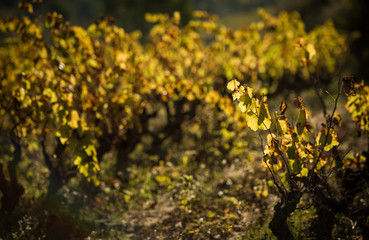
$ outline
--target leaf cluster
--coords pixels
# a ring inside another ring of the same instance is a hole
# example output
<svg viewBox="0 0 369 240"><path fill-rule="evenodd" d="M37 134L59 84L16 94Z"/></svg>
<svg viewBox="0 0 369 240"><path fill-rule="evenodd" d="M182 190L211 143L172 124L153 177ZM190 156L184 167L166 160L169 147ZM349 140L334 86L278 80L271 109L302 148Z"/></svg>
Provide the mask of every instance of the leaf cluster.
<svg viewBox="0 0 369 240"><path fill-rule="evenodd" d="M293 123L289 122L285 114L287 107L286 103L283 101L280 106L280 111L275 113L273 118L270 116L266 97L261 101L253 93L253 89L248 86L244 87L236 80L231 80L227 86L228 90L232 91L233 100L238 100L241 112L246 114L246 121L249 128L255 131L260 130L268 130L267 143L265 147L263 161L271 172L274 182L280 190L285 189L285 184L293 188L298 186L302 189L304 184L311 184L305 179L315 173L322 174L325 164L331 169L334 162L330 152L334 147L339 145L337 133L331 125L322 124L320 131L315 134L312 133L312 128L309 119L308 110L304 107L302 99L298 96L295 101L298 113L298 119Z"/></svg>

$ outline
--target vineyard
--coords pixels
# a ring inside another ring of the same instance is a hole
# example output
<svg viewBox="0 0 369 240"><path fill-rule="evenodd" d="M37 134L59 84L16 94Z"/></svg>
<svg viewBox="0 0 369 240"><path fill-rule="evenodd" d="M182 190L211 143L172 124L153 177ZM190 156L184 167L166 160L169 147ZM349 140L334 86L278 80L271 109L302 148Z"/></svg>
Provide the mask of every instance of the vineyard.
<svg viewBox="0 0 369 240"><path fill-rule="evenodd" d="M23 11L23 15L0 19L1 40L0 51L0 238L5 239L369 239L369 88L364 81L344 71L348 52L347 36L336 29L331 20L307 32L298 12L282 12L276 16L259 9L260 20L240 29L232 30L217 22L217 16L203 11L194 11L188 24L182 23L180 13L166 14L145 14L146 21L153 24L145 42L140 31L128 32L117 26L111 17L102 18L86 28L72 25L58 13L36 14L31 3L23 2L18 5Z"/></svg>

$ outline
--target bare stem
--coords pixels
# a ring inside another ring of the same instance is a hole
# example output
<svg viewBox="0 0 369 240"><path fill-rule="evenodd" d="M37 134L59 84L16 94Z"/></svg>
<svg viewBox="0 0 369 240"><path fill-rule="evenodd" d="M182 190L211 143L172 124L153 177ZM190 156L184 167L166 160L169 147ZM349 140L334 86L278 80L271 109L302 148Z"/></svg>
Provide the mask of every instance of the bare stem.
<svg viewBox="0 0 369 240"><path fill-rule="evenodd" d="M330 116L327 125L328 123L327 129L327 133L325 137L324 143L321 148L321 150L319 153L319 155L315 163L312 168L312 169L309 170L309 182L310 182L312 175L321 159L322 155L324 151L325 146L327 145L328 139L329 134L331 129L333 129L332 124L333 126L333 120L334 114L337 108L338 101L342 91L342 81L341 74L339 74L338 88L338 92L336 98L335 97L335 102L333 110Z"/></svg>

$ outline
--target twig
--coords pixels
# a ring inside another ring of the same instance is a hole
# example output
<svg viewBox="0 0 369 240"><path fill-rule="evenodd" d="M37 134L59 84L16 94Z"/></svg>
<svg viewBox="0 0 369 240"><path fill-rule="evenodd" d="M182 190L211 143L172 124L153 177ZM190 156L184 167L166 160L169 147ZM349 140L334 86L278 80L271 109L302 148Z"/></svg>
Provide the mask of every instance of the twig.
<svg viewBox="0 0 369 240"><path fill-rule="evenodd" d="M327 144L329 134L331 129L333 129L333 126L332 128L334 114L337 108L338 101L342 91L342 83L341 72L339 75L338 87L338 91L334 106L332 113L329 118L328 122L327 131L325 138L324 143L322 146L322 148L316 161L312 168L312 169L309 170L309 182L311 181L311 177L321 159L324 149Z"/></svg>
<svg viewBox="0 0 369 240"><path fill-rule="evenodd" d="M282 182L283 181L280 181L282 185L283 189L280 187L276 179L272 169L269 167L268 163L264 160L265 158L264 152L263 149L264 143L263 145L263 140L260 134L259 133L260 142L260 146L264 156L263 155L263 159L270 173L272 178L272 180L275 186L277 187L278 191L279 192L283 195L285 195L287 191L287 190ZM284 192L283 190L284 188Z"/></svg>
<svg viewBox="0 0 369 240"><path fill-rule="evenodd" d="M322 106L323 110L324 118L327 114L326 105L324 101L324 100L321 95L318 88L319 79L318 75L317 77L312 76L309 65L308 63L307 67L309 75L313 80L314 85L314 89L317 95Z"/></svg>

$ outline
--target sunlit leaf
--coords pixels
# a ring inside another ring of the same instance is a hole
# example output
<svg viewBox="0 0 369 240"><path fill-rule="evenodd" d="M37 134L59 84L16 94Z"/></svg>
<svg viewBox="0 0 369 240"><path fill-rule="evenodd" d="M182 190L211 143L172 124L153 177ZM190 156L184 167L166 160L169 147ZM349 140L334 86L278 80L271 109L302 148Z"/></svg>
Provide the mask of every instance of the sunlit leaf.
<svg viewBox="0 0 369 240"><path fill-rule="evenodd" d="M258 128L262 130L266 130L270 128L271 122L271 118L269 113L268 106L266 102L262 101L260 105L260 109L258 119Z"/></svg>
<svg viewBox="0 0 369 240"><path fill-rule="evenodd" d="M248 111L246 114L246 121L248 126L251 130L256 131L259 129L258 120L259 120L257 114L252 111Z"/></svg>
<svg viewBox="0 0 369 240"><path fill-rule="evenodd" d="M43 95L47 96L50 100L50 103L54 103L57 102L58 99L56 94L53 90L49 88L45 88L43 92Z"/></svg>
<svg viewBox="0 0 369 240"><path fill-rule="evenodd" d="M231 91L233 91L237 89L240 84L239 80L238 82L237 79L232 79L234 80L229 81L227 85L227 89Z"/></svg>
<svg viewBox="0 0 369 240"><path fill-rule="evenodd" d="M326 126L323 126L321 131L318 134L316 140L318 146L324 146L324 150L326 151L330 151L334 146L338 146L339 144L337 133L332 129L329 130L329 134L328 131L328 130Z"/></svg>
<svg viewBox="0 0 369 240"><path fill-rule="evenodd" d="M29 13L33 13L33 6L32 4L28 2L23 1L19 3L18 6L19 8L24 9Z"/></svg>
<svg viewBox="0 0 369 240"><path fill-rule="evenodd" d="M289 129L289 124L287 122L287 118L283 116L278 116L277 111L275 114L276 120L275 124L276 124L277 131L280 136L282 136L287 133L289 132L290 128Z"/></svg>
<svg viewBox="0 0 369 240"><path fill-rule="evenodd" d="M208 211L207 215L210 219L211 218L215 217L215 213L210 211Z"/></svg>
<svg viewBox="0 0 369 240"><path fill-rule="evenodd" d="M285 112L287 108L287 103L286 105L285 101L282 101L280 105L280 109L279 107L280 112L279 115L285 115Z"/></svg>
<svg viewBox="0 0 369 240"><path fill-rule="evenodd" d="M306 50L308 54L309 58L310 61L316 54L316 51L314 46L313 44L309 44L306 46Z"/></svg>
<svg viewBox="0 0 369 240"><path fill-rule="evenodd" d="M301 176L306 177L308 176L308 172L309 172L308 168L302 168L300 172Z"/></svg>
<svg viewBox="0 0 369 240"><path fill-rule="evenodd" d="M78 124L80 119L79 116L78 112L76 110L72 110L70 114L70 118L69 125L70 127L75 129L78 128Z"/></svg>
<svg viewBox="0 0 369 240"><path fill-rule="evenodd" d="M252 111L256 113L256 111L258 103L256 99L254 98L253 97L252 88L248 87L247 87L245 92L242 92L242 94L240 98L239 99L239 105L242 112ZM239 88L242 89L242 87Z"/></svg>
<svg viewBox="0 0 369 240"><path fill-rule="evenodd" d="M92 67L97 68L99 67L99 63L95 60L97 59L93 59L91 58L87 60L86 64Z"/></svg>
<svg viewBox="0 0 369 240"><path fill-rule="evenodd" d="M74 161L74 165L80 166L79 165L81 164L82 160L81 156L77 156Z"/></svg>
<svg viewBox="0 0 369 240"><path fill-rule="evenodd" d="M96 150L94 146L90 144L91 145L86 146L88 147L85 146L84 148L87 155L88 156L96 156Z"/></svg>
<svg viewBox="0 0 369 240"><path fill-rule="evenodd" d="M303 134L305 128L307 123L307 110L305 109L303 109L299 111L299 115L298 120L296 124L297 134L299 135Z"/></svg>
<svg viewBox="0 0 369 240"><path fill-rule="evenodd" d="M68 138L66 137L59 137L60 142L64 145L68 140ZM58 134L57 133L57 135L58 135Z"/></svg>

